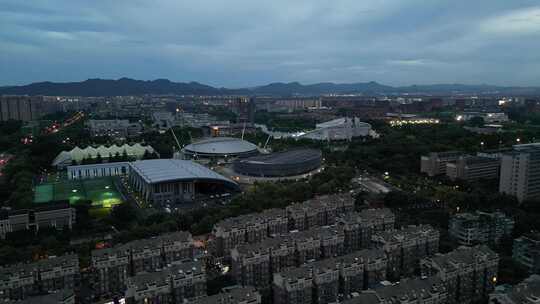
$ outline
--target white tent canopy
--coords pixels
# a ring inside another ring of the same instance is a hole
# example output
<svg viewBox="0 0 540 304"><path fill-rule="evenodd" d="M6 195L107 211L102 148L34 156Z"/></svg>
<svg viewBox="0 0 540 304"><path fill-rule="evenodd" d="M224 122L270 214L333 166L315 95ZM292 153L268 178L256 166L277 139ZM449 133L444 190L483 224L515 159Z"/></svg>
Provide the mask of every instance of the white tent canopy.
<svg viewBox="0 0 540 304"><path fill-rule="evenodd" d="M127 156L132 158L141 159L147 150L148 153L153 153L156 151L150 146L143 146L137 142L136 144L132 145L125 144L121 146L114 145L107 147L102 145L96 148L90 146L84 149L77 147L74 148L70 151L63 151L53 160L52 165L55 166L62 166L71 165L72 161L79 163L86 158L97 158L99 154L102 158L106 159L113 156L127 154Z"/></svg>

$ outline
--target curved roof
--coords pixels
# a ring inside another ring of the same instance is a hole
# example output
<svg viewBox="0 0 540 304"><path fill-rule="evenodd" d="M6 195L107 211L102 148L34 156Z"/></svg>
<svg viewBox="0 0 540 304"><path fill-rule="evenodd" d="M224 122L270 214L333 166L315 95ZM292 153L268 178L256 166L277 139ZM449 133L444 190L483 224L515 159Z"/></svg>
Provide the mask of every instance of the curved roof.
<svg viewBox="0 0 540 304"><path fill-rule="evenodd" d="M273 165L292 164L305 162L314 159L321 158L323 153L319 150L313 149L296 149L282 152L278 152L264 155L255 156L243 159L237 160L237 162L242 163L256 164Z"/></svg>
<svg viewBox="0 0 540 304"><path fill-rule="evenodd" d="M150 160L144 160L132 162L130 163L130 167L148 183L156 183L181 180L193 180L197 179L221 181L237 187L239 186L233 181L193 161L173 159L154 159Z"/></svg>
<svg viewBox="0 0 540 304"><path fill-rule="evenodd" d="M257 146L247 141L240 139L236 138L224 137L216 137L214 138L205 139L188 145L183 149L188 152L202 154L220 154L224 155L229 154L233 155L247 153L257 151Z"/></svg>

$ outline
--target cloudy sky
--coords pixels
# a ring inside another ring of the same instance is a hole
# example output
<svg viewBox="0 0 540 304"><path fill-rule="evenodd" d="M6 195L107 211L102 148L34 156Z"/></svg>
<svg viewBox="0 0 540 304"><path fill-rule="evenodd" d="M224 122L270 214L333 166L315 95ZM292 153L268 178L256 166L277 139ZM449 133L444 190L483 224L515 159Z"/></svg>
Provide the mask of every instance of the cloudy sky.
<svg viewBox="0 0 540 304"><path fill-rule="evenodd" d="M540 85L540 0L302 0L72 0L0 0L0 85L23 84L36 81L77 81L89 78L112 78L129 77L139 79L167 78L176 81L197 81L218 86L237 87L258 85L276 81L310 83L326 81L343 82L375 81L392 85L447 83L518 85Z"/></svg>

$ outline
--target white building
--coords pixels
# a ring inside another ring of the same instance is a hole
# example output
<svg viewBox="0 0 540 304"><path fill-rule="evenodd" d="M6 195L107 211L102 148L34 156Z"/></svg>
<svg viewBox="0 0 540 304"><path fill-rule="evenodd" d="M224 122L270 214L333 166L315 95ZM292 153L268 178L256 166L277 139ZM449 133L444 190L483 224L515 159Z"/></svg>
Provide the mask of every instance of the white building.
<svg viewBox="0 0 540 304"><path fill-rule="evenodd" d="M113 176L126 175L128 172L129 162L113 162L109 163L96 164L82 165L75 165L67 167L67 173L68 179L86 179L103 177L108 176Z"/></svg>
<svg viewBox="0 0 540 304"><path fill-rule="evenodd" d="M145 153L155 153L155 150L150 146L143 146L138 143L137 144L131 145L125 144L121 146L114 145L107 147L102 145L96 148L90 146L83 149L76 147L69 151L63 151L53 160L52 165L56 167L63 168L73 164L73 162L80 164L83 159L94 159L98 158L98 154L103 160L106 160L117 155L121 156L125 154L128 158L141 159Z"/></svg>
<svg viewBox="0 0 540 304"><path fill-rule="evenodd" d="M531 144L515 145L512 152L504 153L501 160L501 167L499 188L499 192L510 195L515 196L519 202L532 198L536 198L540 197L540 143L533 143Z"/></svg>
<svg viewBox="0 0 540 304"><path fill-rule="evenodd" d="M352 118L344 117L315 125L316 129L311 131L299 133L294 137L300 138L304 138L316 140L324 140L328 141L337 140L350 140L355 137L366 136L370 136L371 125L365 122L361 122L359 118L355 117Z"/></svg>

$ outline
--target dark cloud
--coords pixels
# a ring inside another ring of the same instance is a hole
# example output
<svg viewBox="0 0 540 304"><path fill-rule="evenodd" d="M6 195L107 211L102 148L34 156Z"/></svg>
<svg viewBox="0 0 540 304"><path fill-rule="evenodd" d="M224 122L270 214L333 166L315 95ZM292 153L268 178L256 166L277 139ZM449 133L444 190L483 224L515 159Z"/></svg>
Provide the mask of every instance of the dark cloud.
<svg viewBox="0 0 540 304"><path fill-rule="evenodd" d="M479 0L474 1L374 0L343 0L335 1L301 0L297 1L283 0L264 1L242 0L184 0L114 0L75 1L65 0L3 0L0 18L0 84L17 84L43 80L62 81L80 80L91 77L111 78L130 77L141 79L166 78L178 81L198 81L221 86L249 86L275 81L299 81L308 83L323 81L355 82L373 80L388 84L436 83L448 82L505 84L510 85L539 85L540 65L540 5L537 1Z"/></svg>

